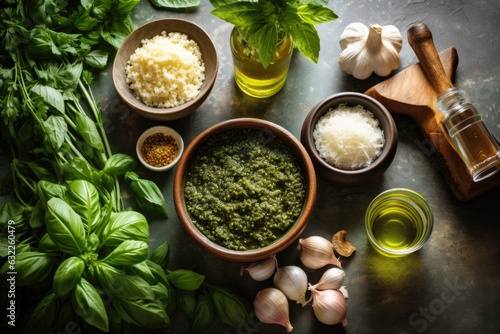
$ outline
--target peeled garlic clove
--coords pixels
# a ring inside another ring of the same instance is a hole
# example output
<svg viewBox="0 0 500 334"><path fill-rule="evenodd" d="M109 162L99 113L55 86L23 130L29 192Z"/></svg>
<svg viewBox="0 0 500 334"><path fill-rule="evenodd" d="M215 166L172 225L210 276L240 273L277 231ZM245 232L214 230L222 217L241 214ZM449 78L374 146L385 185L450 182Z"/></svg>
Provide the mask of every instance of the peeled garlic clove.
<svg viewBox="0 0 500 334"><path fill-rule="evenodd" d="M287 332L291 332L293 328L289 319L289 307L287 297L278 288L266 288L258 292L254 300L254 311L256 316L261 322L269 324L277 324L286 328Z"/></svg>
<svg viewBox="0 0 500 334"><path fill-rule="evenodd" d="M333 290L341 288L345 277L345 272L339 268L334 267L330 268L324 272L318 283L314 285L310 285L309 290L313 289L322 290L326 290L331 289Z"/></svg>
<svg viewBox="0 0 500 334"><path fill-rule="evenodd" d="M277 260L275 256L243 266L240 271L240 276L242 276L245 271L256 281L263 281L270 278L275 273L277 266Z"/></svg>
<svg viewBox="0 0 500 334"><path fill-rule="evenodd" d="M332 239L332 243L336 252L340 255L345 257L349 257L356 249L356 247L346 240L347 231L343 230L339 231L333 235Z"/></svg>
<svg viewBox="0 0 500 334"><path fill-rule="evenodd" d="M298 248L300 251L300 258L303 264L307 267L311 269L318 269L323 267L328 264L331 264L336 266L341 267L341 263L339 261L335 256L333 249L333 244L328 240L322 237L318 236L313 236L303 239L299 239L299 243Z"/></svg>
<svg viewBox="0 0 500 334"><path fill-rule="evenodd" d="M288 299L295 301L303 306L305 306L309 301L306 300L307 284L308 286L307 276L303 269L297 266L286 266L284 267L278 268L274 276L273 280L275 287L282 291Z"/></svg>
<svg viewBox="0 0 500 334"><path fill-rule="evenodd" d="M314 313L317 319L323 323L327 325L333 325L342 322L343 326L347 325L346 314L346 304L345 299L342 293L337 290L323 290L311 289L313 297L313 301L312 305Z"/></svg>

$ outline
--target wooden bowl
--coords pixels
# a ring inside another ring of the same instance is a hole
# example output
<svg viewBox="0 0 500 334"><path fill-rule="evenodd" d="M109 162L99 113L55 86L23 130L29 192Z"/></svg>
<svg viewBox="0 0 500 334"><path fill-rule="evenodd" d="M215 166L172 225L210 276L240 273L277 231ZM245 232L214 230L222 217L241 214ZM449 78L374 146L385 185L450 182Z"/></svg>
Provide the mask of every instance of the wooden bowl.
<svg viewBox="0 0 500 334"><path fill-rule="evenodd" d="M223 259L238 262L251 262L267 258L283 250L296 240L306 226L316 198L316 176L312 162L303 146L289 131L278 125L268 121L251 118L240 118L222 122L211 127L201 133L185 148L184 153L178 163L174 181L174 203L179 218L186 232L202 247L214 255ZM191 220L186 208L184 193L184 186L187 169L197 152L198 148L214 135L233 129L248 129L260 129L265 132L270 132L282 140L297 154L299 163L303 173L306 187L306 195L301 214L296 222L289 228L287 232L271 244L265 247L250 250L240 251L228 249L210 240L195 227Z"/></svg>
<svg viewBox="0 0 500 334"><path fill-rule="evenodd" d="M206 99L209 95L215 82L218 70L218 55L214 44L206 31L199 26L189 21L178 19L160 19L145 24L133 31L125 40L119 49L114 60L112 73L114 86L118 94L125 103L133 110L143 117L154 120L163 121L175 120L186 116L195 111ZM172 108L160 108L148 106L134 96L133 92L126 81L126 76L125 69L130 58L134 53L136 49L142 46L141 40L146 39L150 39L161 34L164 30L167 34L170 32L178 32L186 35L197 43L202 54L202 58L205 65L205 79L198 95L194 99L183 104Z"/></svg>
<svg viewBox="0 0 500 334"><path fill-rule="evenodd" d="M301 132L301 141L310 156L319 177L335 185L352 186L367 183L373 181L379 177L385 172L392 162L396 153L398 138L398 134L396 125L390 113L380 102L369 96L361 93L349 92L346 92L333 95L319 102L309 113L304 120ZM313 132L318 121L328 110L337 108L341 104L345 104L348 106L355 106L360 105L365 109L372 112L379 121L379 126L383 130L385 138L385 143L381 153L368 167L354 170L349 170L337 168L325 161L320 155L316 148Z"/></svg>

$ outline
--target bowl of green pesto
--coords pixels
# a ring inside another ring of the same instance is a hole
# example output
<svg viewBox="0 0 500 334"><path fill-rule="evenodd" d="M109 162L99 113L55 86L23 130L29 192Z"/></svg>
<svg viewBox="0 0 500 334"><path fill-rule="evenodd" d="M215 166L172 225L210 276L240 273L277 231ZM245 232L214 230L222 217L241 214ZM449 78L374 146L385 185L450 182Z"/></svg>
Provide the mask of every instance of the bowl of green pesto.
<svg viewBox="0 0 500 334"><path fill-rule="evenodd" d="M289 131L274 123L256 118L236 118L219 123L202 132L189 144L179 162L174 179L174 204L181 223L189 235L204 248L213 254L223 259L240 262L250 262L266 258L283 250L296 240L307 224L316 196L316 177L313 165L307 152L299 141Z"/></svg>

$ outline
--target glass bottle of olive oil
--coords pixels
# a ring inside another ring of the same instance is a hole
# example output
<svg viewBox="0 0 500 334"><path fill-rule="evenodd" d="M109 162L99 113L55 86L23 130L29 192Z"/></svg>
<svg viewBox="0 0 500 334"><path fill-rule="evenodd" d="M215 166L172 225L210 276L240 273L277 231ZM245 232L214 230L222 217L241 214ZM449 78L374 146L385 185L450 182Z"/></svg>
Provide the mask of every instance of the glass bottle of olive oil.
<svg viewBox="0 0 500 334"><path fill-rule="evenodd" d="M230 45L233 57L234 69L234 77L237 84L243 92L253 97L260 98L264 98L269 97L275 94L284 86L287 77L293 49L293 42L290 35L284 34L283 38L279 40L274 59L265 69L259 59L258 50L254 47L250 45L244 40L237 27L234 27L231 33L230 40Z"/></svg>

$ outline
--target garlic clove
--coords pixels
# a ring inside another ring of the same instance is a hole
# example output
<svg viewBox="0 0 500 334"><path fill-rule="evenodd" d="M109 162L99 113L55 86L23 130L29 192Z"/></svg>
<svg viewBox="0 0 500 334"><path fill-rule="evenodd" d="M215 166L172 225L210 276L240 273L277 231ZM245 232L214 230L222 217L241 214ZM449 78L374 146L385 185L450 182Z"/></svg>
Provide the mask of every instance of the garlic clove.
<svg viewBox="0 0 500 334"><path fill-rule="evenodd" d="M348 299L349 298L349 294L347 288L345 286L341 286L338 290L341 292L345 299Z"/></svg>
<svg viewBox="0 0 500 334"><path fill-rule="evenodd" d="M341 267L341 263L335 256L333 249L333 244L328 240L322 237L318 236L311 236L311 237L299 239L299 243L298 248L300 252L299 256L303 264L307 267L311 269L318 269L323 267L328 264L331 264L336 266Z"/></svg>
<svg viewBox="0 0 500 334"><path fill-rule="evenodd" d="M309 285L309 290L315 289L318 290L327 290L331 289L333 290L341 288L345 277L345 272L339 268L333 267L325 271L318 282L314 285Z"/></svg>
<svg viewBox="0 0 500 334"><path fill-rule="evenodd" d="M274 276L273 280L275 287L282 291L289 300L295 301L303 306L309 303L309 300L306 300L306 294L308 286L308 281L307 276L303 269L297 266L287 266L278 268Z"/></svg>
<svg viewBox="0 0 500 334"><path fill-rule="evenodd" d="M311 289L313 297L312 307L315 315L318 320L323 323L327 325L333 325L342 322L343 326L347 325L346 314L346 304L345 299L342 293L337 290L321 290Z"/></svg>
<svg viewBox="0 0 500 334"><path fill-rule="evenodd" d="M276 324L284 326L288 333L292 331L293 327L290 322L289 317L289 307L287 297L278 288L266 288L258 292L254 300L254 311L256 316L261 322L269 324Z"/></svg>
<svg viewBox="0 0 500 334"><path fill-rule="evenodd" d="M263 281L268 279L272 277L276 270L277 266L277 261L276 256L272 256L272 257L245 265L240 269L240 277L246 272L256 281Z"/></svg>

